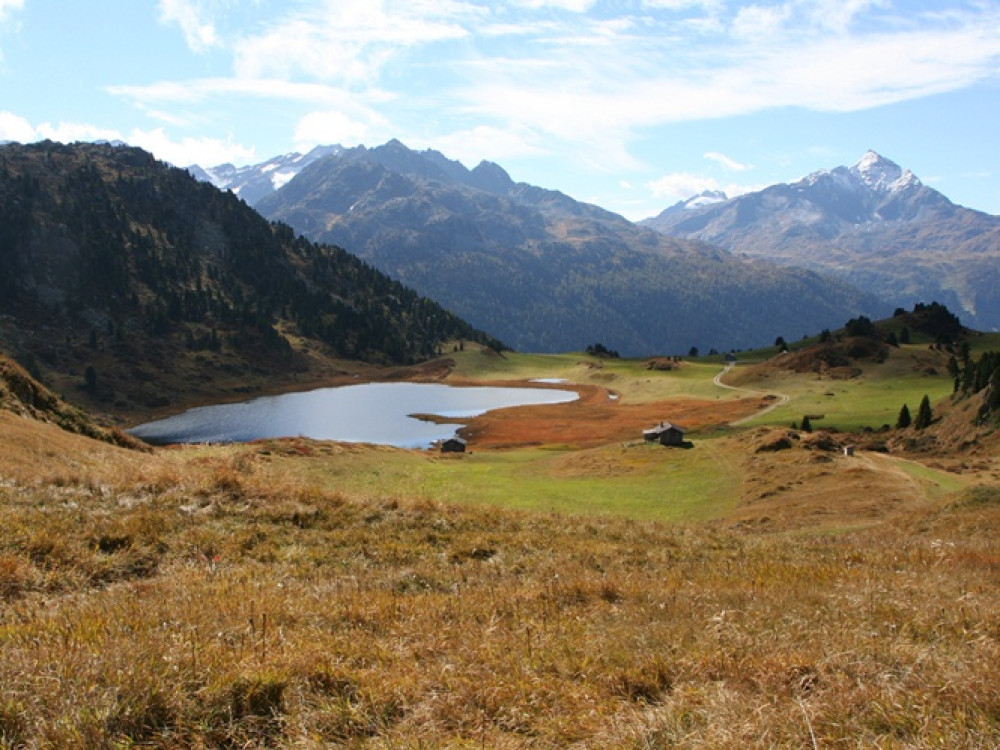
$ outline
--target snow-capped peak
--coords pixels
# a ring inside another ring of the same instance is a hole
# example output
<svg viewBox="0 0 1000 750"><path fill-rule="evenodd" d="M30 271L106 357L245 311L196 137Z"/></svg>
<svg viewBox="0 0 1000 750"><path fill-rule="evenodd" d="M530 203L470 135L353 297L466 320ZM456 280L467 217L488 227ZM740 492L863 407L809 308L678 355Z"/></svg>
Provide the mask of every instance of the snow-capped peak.
<svg viewBox="0 0 1000 750"><path fill-rule="evenodd" d="M917 186L921 184L919 180L910 170L901 168L893 162L881 156L873 150L868 150L854 166L850 168L850 172L872 190L883 193L894 192L904 188Z"/></svg>

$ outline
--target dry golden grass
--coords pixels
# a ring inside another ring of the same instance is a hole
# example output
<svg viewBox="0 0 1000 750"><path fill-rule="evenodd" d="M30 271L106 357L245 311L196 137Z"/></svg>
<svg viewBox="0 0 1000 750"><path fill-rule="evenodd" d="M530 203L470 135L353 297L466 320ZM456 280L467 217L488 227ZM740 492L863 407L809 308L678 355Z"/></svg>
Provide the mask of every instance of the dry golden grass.
<svg viewBox="0 0 1000 750"><path fill-rule="evenodd" d="M531 514L338 494L287 477L279 485L254 446L164 450L148 455L98 443L4 415L0 478L0 743L5 747L633 747L991 747L1000 741L1000 558L994 542L1000 523L1000 489L984 485L935 502L909 494L873 512L865 527L838 534L808 533L806 485L789 485L781 527L796 533L761 534L749 523L674 525ZM747 477L791 477L810 468L812 450L756 453L746 441ZM322 460L347 460L335 450Z"/></svg>

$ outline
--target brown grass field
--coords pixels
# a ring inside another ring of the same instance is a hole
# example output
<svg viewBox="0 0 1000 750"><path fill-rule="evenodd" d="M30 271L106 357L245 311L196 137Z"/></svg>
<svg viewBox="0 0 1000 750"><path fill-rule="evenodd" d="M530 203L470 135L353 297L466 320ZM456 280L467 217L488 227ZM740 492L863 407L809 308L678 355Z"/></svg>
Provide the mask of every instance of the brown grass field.
<svg viewBox="0 0 1000 750"><path fill-rule="evenodd" d="M395 460L393 449L292 440L248 445L131 450L77 435L26 416L0 411L0 742L3 748L310 748L333 747L398 748L987 748L1000 746L1000 483L992 438L979 439L974 463L931 453L843 455L839 447L852 436L801 433L770 427L714 433L715 427L759 409L759 400L669 399L635 408L593 387L577 404L495 413L470 423L473 444L487 455L513 447L563 452L579 478L589 464L573 451L634 438L653 412L701 431L730 462L740 494L721 517L687 524L508 510L319 486L308 466L351 473L361 460Z"/></svg>

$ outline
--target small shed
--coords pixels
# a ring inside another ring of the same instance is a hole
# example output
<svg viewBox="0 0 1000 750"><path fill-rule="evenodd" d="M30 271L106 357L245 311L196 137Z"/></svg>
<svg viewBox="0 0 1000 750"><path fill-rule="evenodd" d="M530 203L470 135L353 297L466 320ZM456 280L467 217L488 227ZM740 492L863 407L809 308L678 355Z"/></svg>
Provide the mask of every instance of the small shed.
<svg viewBox="0 0 1000 750"><path fill-rule="evenodd" d="M464 453L466 450L467 441L457 436L448 439L442 442L440 449L442 453L454 452L459 453Z"/></svg>
<svg viewBox="0 0 1000 750"><path fill-rule="evenodd" d="M684 441L685 430L681 427L673 424L667 421L663 421L652 428L642 431L645 441L658 441L661 445L668 446L681 446Z"/></svg>

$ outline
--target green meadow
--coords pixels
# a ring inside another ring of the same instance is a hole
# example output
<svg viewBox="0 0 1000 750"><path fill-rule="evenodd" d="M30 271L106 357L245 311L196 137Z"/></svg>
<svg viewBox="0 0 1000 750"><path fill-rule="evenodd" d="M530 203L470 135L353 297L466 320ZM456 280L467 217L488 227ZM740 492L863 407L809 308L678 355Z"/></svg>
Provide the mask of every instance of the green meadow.
<svg viewBox="0 0 1000 750"><path fill-rule="evenodd" d="M646 403L681 397L732 399L770 393L788 395L790 402L741 426L690 434L693 448L672 451L638 440L583 450L570 446L541 446L502 451L491 450L444 456L432 451L412 451L384 448L339 451L302 464L297 461L288 470L326 489L383 501L403 497L434 501L576 515L612 515L641 520L694 521L723 517L739 500L744 473L740 434L753 427L800 423L804 414L824 416L813 420L814 428L849 432L895 424L901 404L907 403L913 414L925 393L935 402L951 394L950 379L943 370L931 372L920 366L926 347L916 346L899 348L886 363L867 364L859 377L839 380L771 369L766 378L746 384L743 391L721 388L712 381L724 366L716 360L683 361L674 371L647 370L646 360L594 359L581 354L541 355L509 353L501 358L474 350L455 353L454 379L479 381L547 379L602 386L619 395L622 403ZM960 487L944 473L904 462L903 469L938 487ZM275 462L274 471L282 471L280 460Z"/></svg>
<svg viewBox="0 0 1000 750"><path fill-rule="evenodd" d="M740 471L738 459L716 439L699 440L693 449L668 451L655 444L633 443L579 451L567 449L528 449L508 451L472 452L464 455L442 457L430 452L378 449L313 460L307 468L297 461L288 469L327 490L384 500L407 498L564 514L617 516L641 520L688 521L716 518L733 506L739 498Z"/></svg>

